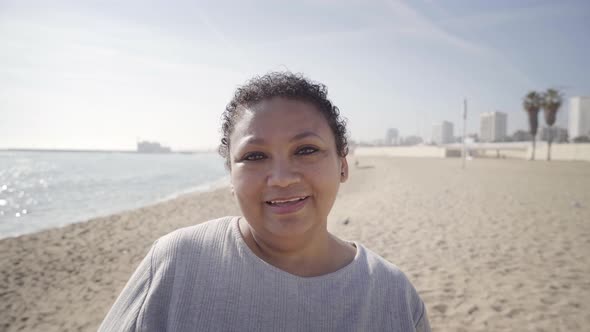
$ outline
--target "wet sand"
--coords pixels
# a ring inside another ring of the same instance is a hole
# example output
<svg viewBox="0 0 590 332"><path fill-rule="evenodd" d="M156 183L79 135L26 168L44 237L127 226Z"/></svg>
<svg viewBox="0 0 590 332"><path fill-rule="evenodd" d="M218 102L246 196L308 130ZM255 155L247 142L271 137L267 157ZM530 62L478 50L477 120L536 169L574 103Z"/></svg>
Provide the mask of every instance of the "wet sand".
<svg viewBox="0 0 590 332"><path fill-rule="evenodd" d="M468 163L466 170L461 170L459 159L429 159L358 157L359 167L352 166L350 181L343 185L329 221L330 230L343 238L360 241L401 268L413 282L426 304L433 331L583 331L590 323L590 196L590 164L586 162L555 162L479 159ZM209 193L191 194L152 206L61 228L15 238L0 240L0 331L95 331L127 280L154 240L175 229L225 215L239 214L228 189L224 188Z"/></svg>

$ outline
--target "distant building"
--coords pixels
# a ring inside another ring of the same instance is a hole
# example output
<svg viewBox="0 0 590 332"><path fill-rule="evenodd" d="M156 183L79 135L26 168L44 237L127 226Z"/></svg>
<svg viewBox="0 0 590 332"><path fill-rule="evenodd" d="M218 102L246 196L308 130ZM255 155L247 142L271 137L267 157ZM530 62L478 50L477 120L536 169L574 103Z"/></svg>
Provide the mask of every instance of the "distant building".
<svg viewBox="0 0 590 332"><path fill-rule="evenodd" d="M171 149L168 147L162 146L157 142L142 141L138 141L137 144L137 152L140 153L170 153Z"/></svg>
<svg viewBox="0 0 590 332"><path fill-rule="evenodd" d="M406 146L410 146L417 145L423 143L423 139L421 137L417 136L406 136L408 137L405 137L401 140L400 144Z"/></svg>
<svg viewBox="0 0 590 332"><path fill-rule="evenodd" d="M463 137L461 136L456 136L453 138L453 142L456 143L462 143L463 141Z"/></svg>
<svg viewBox="0 0 590 332"><path fill-rule="evenodd" d="M398 130L394 128L391 128L387 130L385 141L385 145L389 145L390 146L399 144L399 134Z"/></svg>
<svg viewBox="0 0 590 332"><path fill-rule="evenodd" d="M489 112L480 114L480 140L483 142L499 142L503 141L507 135L507 114L502 112Z"/></svg>
<svg viewBox="0 0 590 332"><path fill-rule="evenodd" d="M549 127L543 127L538 130L537 137L537 141L548 141L551 133L552 135L552 142L557 143L563 143L568 141L568 133L567 129L559 127L547 128Z"/></svg>
<svg viewBox="0 0 590 332"><path fill-rule="evenodd" d="M517 130L512 136L512 140L516 142L529 141L531 140L532 136L530 133L530 132L522 130Z"/></svg>
<svg viewBox="0 0 590 332"><path fill-rule="evenodd" d="M453 143L454 139L453 130L453 124L447 121L443 121L443 122L433 125L432 130L432 142L438 145L442 144L446 144Z"/></svg>
<svg viewBox="0 0 590 332"><path fill-rule="evenodd" d="M590 136L590 97L572 97L570 100L569 132L569 133L572 140L580 136Z"/></svg>
<svg viewBox="0 0 590 332"><path fill-rule="evenodd" d="M466 142L478 142L480 141L479 136L475 133L469 133L471 134L467 134L466 138Z"/></svg>

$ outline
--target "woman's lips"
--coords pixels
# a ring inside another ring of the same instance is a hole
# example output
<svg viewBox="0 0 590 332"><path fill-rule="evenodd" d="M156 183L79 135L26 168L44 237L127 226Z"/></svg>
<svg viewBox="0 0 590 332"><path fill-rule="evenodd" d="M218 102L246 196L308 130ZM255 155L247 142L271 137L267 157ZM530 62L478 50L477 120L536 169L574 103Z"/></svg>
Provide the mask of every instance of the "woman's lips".
<svg viewBox="0 0 590 332"><path fill-rule="evenodd" d="M278 199L265 202L271 211L276 214L287 214L294 213L298 211L304 207L308 201L309 196L303 196L287 199Z"/></svg>

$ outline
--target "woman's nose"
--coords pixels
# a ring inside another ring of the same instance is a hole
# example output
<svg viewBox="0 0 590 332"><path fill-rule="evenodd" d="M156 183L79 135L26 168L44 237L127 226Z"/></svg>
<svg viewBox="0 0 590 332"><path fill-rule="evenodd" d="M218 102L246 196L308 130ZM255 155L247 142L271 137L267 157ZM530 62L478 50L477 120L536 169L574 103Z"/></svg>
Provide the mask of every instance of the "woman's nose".
<svg viewBox="0 0 590 332"><path fill-rule="evenodd" d="M298 183L301 179L301 174L289 162L285 161L273 161L267 180L268 186L287 187L292 184Z"/></svg>

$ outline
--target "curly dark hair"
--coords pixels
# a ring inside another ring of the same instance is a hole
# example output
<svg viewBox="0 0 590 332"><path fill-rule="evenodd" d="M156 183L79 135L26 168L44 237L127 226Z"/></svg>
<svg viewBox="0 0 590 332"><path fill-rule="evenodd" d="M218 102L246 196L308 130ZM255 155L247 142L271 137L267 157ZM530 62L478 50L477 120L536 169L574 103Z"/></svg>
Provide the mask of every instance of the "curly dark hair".
<svg viewBox="0 0 590 332"><path fill-rule="evenodd" d="M318 111L324 115L334 135L338 154L341 157L346 157L348 153L348 144L346 124L346 119L340 116L340 111L327 97L328 91L326 86L320 83L312 81L302 75L289 72L272 72L262 76L256 76L237 89L222 115L222 125L221 129L222 135L221 142L218 149L219 154L226 160L226 167L230 169L230 137L241 114L241 110L255 105L263 101L278 97L307 102L317 107Z"/></svg>

